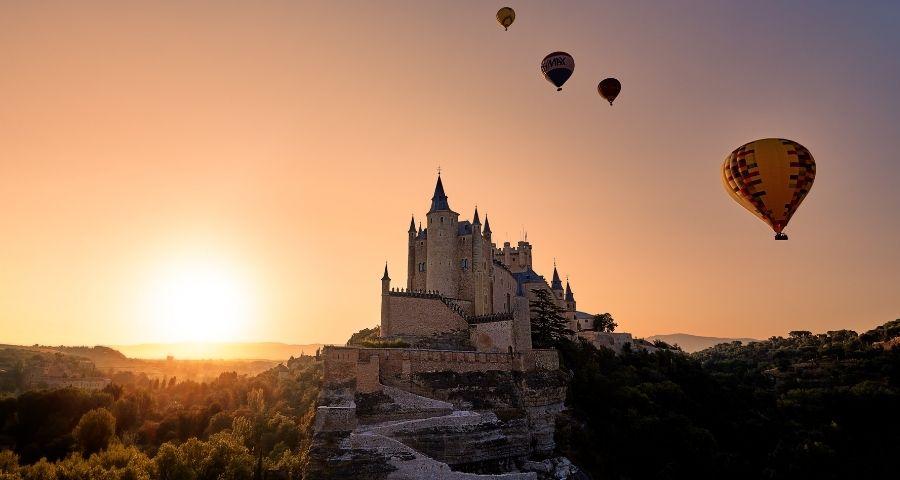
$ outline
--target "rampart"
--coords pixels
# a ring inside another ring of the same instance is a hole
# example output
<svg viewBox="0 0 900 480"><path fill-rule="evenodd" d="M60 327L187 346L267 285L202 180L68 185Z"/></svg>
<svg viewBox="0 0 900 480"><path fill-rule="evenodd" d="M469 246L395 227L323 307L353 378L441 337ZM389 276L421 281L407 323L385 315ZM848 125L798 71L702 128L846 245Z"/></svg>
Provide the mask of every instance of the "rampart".
<svg viewBox="0 0 900 480"><path fill-rule="evenodd" d="M465 318L465 311L447 298L433 293L398 291L392 291L382 297L384 302L382 324L384 337L402 340L415 347L441 348L458 350L474 349L470 342L468 330L469 325Z"/></svg>
<svg viewBox="0 0 900 480"><path fill-rule="evenodd" d="M457 373L503 371L557 370L559 367L557 351L540 349L523 352L484 352L395 348L366 348L335 346L326 346L323 350L326 384L344 384L351 380L355 380L355 388L361 393L369 393L380 390L380 385L402 386L408 383L415 374L434 372L453 372Z"/></svg>

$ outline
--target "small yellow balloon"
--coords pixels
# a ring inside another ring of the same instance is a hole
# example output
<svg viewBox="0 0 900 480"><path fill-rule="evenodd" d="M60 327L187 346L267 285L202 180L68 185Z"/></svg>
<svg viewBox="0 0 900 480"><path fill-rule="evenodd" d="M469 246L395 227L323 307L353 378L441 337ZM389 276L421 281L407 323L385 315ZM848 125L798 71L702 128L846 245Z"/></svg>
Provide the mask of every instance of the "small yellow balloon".
<svg viewBox="0 0 900 480"><path fill-rule="evenodd" d="M496 17L499 24L506 30L508 30L508 27L514 22L515 18L515 12L512 8L508 7L504 7L497 11Z"/></svg>

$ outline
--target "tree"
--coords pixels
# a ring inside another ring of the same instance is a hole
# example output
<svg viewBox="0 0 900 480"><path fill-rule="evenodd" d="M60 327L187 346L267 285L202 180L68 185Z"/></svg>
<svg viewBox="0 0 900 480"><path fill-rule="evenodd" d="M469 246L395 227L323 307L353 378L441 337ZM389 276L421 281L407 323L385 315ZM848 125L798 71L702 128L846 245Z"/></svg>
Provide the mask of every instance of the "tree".
<svg viewBox="0 0 900 480"><path fill-rule="evenodd" d="M618 325L614 320L613 316L609 313L603 313L601 314L594 315L593 320L593 327L595 331L602 332L613 332Z"/></svg>
<svg viewBox="0 0 900 480"><path fill-rule="evenodd" d="M17 472L19 467L19 458L17 454L10 450L2 450L0 453L0 474L9 473L7 474L12 474Z"/></svg>
<svg viewBox="0 0 900 480"><path fill-rule="evenodd" d="M377 325L371 328L365 328L353 334L350 338L347 343L348 346L361 346L364 341L379 338L380 334L380 326Z"/></svg>
<svg viewBox="0 0 900 480"><path fill-rule="evenodd" d="M98 408L89 411L82 416L72 433L78 444L86 454L91 454L106 448L114 435L116 422L115 417L105 408Z"/></svg>
<svg viewBox="0 0 900 480"><path fill-rule="evenodd" d="M537 348L555 348L560 341L573 333L568 327L567 321L563 316L565 310L556 304L548 290L544 289L532 289L535 299L530 302L532 343Z"/></svg>

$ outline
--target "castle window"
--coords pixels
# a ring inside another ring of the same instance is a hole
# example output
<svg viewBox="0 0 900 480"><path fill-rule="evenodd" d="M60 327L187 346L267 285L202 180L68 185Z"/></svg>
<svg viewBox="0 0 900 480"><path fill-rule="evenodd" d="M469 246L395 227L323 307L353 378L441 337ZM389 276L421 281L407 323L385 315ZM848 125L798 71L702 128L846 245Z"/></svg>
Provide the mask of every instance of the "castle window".
<svg viewBox="0 0 900 480"><path fill-rule="evenodd" d="M468 259L462 259L461 262L461 267L464 271L465 270L468 268Z"/></svg>
<svg viewBox="0 0 900 480"><path fill-rule="evenodd" d="M444 218L442 215L440 218L441 223L443 223L444 219Z"/></svg>

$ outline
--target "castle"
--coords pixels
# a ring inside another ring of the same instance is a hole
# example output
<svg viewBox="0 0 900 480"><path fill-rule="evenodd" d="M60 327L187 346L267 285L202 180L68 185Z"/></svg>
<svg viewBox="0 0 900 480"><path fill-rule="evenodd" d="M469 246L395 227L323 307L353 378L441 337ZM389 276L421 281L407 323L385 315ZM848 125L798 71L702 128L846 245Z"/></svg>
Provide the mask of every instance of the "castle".
<svg viewBox="0 0 900 480"><path fill-rule="evenodd" d="M500 248L493 242L491 227L487 215L483 225L476 206L472 220L459 221L459 213L452 211L439 174L426 219L426 227L416 226L414 216L410 221L408 240L407 282L405 288L391 288L387 265L382 278L381 334L385 339L396 339L418 348L458 349L488 352L525 352L531 350L530 315L529 305L537 288L547 290L564 313L572 331L589 330L592 316L576 310L576 301L568 279L564 288L555 264L551 283L534 271L532 245L526 241L519 241L515 248L507 241Z"/></svg>
<svg viewBox="0 0 900 480"><path fill-rule="evenodd" d="M592 315L577 311L575 298L568 280L564 289L555 265L551 282L534 271L532 246L526 241L495 245L487 215L482 224L476 207L472 220L461 221L450 205L439 174L424 228L411 219L408 234L407 280L405 287L392 287L387 264L381 282L381 310L380 339L368 339L360 345L326 346L323 350L323 385L318 401L307 478L361 478L465 480L487 479L534 480L549 478L546 472L555 472L553 478L576 478L577 468L563 457L550 458L555 450L554 432L557 414L565 408L568 375L560 369L558 351L532 347L530 302L544 289L563 312L571 330L592 343L616 348L616 344L631 340L630 335L592 331Z"/></svg>

